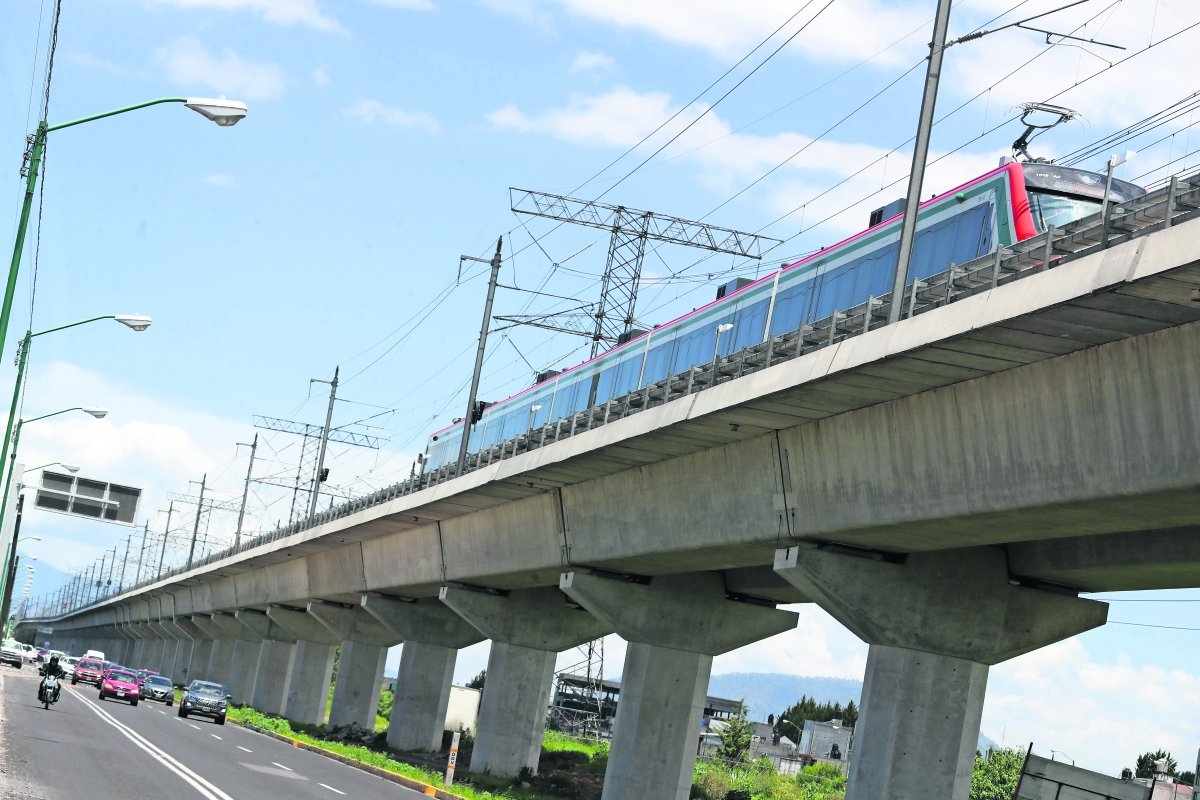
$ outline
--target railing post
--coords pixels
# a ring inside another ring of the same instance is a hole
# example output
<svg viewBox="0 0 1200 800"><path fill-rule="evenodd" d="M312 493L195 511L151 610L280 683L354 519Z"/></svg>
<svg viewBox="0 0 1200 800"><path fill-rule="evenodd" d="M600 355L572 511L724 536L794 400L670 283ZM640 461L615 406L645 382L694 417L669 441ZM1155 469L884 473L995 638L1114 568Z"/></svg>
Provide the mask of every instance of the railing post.
<svg viewBox="0 0 1200 800"><path fill-rule="evenodd" d="M1178 188L1178 176L1172 176L1169 183L1165 214L1164 223L1164 229L1172 226L1172 219L1175 209L1175 201Z"/></svg>

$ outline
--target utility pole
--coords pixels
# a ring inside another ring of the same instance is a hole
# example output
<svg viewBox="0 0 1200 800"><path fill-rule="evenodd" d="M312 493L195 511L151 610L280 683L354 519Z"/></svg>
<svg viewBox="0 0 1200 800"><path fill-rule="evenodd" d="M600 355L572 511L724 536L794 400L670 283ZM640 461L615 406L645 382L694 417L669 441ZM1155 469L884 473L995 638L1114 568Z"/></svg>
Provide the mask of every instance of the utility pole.
<svg viewBox="0 0 1200 800"><path fill-rule="evenodd" d="M103 592L104 572L104 567L107 561L107 551L103 551L102 558L99 568L96 574L96 599L98 600Z"/></svg>
<svg viewBox="0 0 1200 800"><path fill-rule="evenodd" d="M8 621L13 589L17 573L17 566L16 543L19 537L19 531L22 519L23 511L24 494L20 494L18 498L14 527L13 542L9 563L9 575L4 587L3 600L0 604L0 622L3 626L3 630L7 631Z"/></svg>
<svg viewBox="0 0 1200 800"><path fill-rule="evenodd" d="M256 452L258 436L256 432L252 444L248 445L251 449L250 460L246 480L235 536L235 548L240 545L240 538L243 525L244 515L248 497L248 492L252 477L252 473ZM240 446L248 446L243 443L236 443ZM328 420L326 426L326 431L328 431ZM335 369L335 382L337 373ZM322 458L324 454L322 449Z"/></svg>
<svg viewBox="0 0 1200 800"><path fill-rule="evenodd" d="M160 556L156 578L161 577L165 552L165 548L170 532L170 523L173 512L173 500L169 505L166 527L164 530L163 541L160 551Z"/></svg>
<svg viewBox="0 0 1200 800"><path fill-rule="evenodd" d="M498 239L496 252L490 262L472 256L460 255L460 261L467 260L491 264L491 272L471 385L467 410L464 417L459 455L457 465L456 476L460 476L464 473L471 429L477 417L476 412L477 396L494 298L501 262L501 252L503 236Z"/></svg>
<svg viewBox="0 0 1200 800"><path fill-rule="evenodd" d="M946 44L947 33L952 0L938 0L925 85L915 143L912 166L901 231L898 256L888 320L890 325L900 320L905 289L914 245L923 180L928 154L939 81Z"/></svg>
<svg viewBox="0 0 1200 800"><path fill-rule="evenodd" d="M315 516L319 495L320 484L326 479L323 466L327 447L338 382L340 366L335 368L335 374L332 381L325 381L321 379L310 379L310 384L313 382L328 383L331 388L326 420L320 443L317 468L309 509L309 517Z"/></svg>
<svg viewBox="0 0 1200 800"><path fill-rule="evenodd" d="M190 569L193 559L200 521L203 511L204 494L206 486L206 473L202 478L200 489L199 499L189 553L186 568Z"/></svg>
<svg viewBox="0 0 1200 800"><path fill-rule="evenodd" d="M145 552L147 533L148 535L148 520L144 524L141 548L139 552L139 556L137 568L137 572L135 580L135 584L140 583L140 574L142 567Z"/></svg>
<svg viewBox="0 0 1200 800"><path fill-rule="evenodd" d="M132 537L131 535L127 538L125 556L123 562L122 569L118 583L118 592L123 588L123 584L129 553L129 549Z"/></svg>

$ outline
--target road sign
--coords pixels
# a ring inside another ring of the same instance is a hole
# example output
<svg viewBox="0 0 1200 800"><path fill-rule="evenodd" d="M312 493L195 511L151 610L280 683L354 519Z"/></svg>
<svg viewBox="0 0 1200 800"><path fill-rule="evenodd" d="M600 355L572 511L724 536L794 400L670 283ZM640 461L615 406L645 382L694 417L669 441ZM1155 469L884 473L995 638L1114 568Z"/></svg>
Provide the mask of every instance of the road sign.
<svg viewBox="0 0 1200 800"><path fill-rule="evenodd" d="M102 481L42 470L42 486L37 489L34 506L39 509L134 527L142 489Z"/></svg>

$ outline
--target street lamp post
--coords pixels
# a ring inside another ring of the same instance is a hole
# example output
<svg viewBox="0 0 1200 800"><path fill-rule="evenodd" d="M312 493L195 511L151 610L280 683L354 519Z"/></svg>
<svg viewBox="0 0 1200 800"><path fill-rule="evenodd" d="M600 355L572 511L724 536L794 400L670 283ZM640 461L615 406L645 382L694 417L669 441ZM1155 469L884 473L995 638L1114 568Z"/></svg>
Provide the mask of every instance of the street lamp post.
<svg viewBox="0 0 1200 800"><path fill-rule="evenodd" d="M36 132L27 137L28 147L25 153L25 161L29 164L21 169L22 177L26 177L26 185L2 307L0 307L0 352L3 352L23 249L35 192L38 172L43 156L46 138L49 132L163 103L180 103L224 127L232 126L247 114L247 106L243 103L223 99L173 97L157 99L50 126L46 120L39 122Z"/></svg>
<svg viewBox="0 0 1200 800"><path fill-rule="evenodd" d="M72 407L31 418L18 420L12 438L12 450L7 478L3 494L0 498L0 532L3 532L4 519L7 501L11 488L16 455L21 431L24 424L73 411L82 411L97 419L105 417L108 413L107 409L92 407ZM12 549L15 553L15 542L17 535L17 526L14 526Z"/></svg>

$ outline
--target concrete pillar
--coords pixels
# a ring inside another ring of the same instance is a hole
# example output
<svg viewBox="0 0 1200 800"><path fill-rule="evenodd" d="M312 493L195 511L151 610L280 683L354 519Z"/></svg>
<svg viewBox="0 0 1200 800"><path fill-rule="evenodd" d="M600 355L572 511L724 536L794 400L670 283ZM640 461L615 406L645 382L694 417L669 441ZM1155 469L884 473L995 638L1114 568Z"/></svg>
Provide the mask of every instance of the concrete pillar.
<svg viewBox="0 0 1200 800"><path fill-rule="evenodd" d="M537 770L557 653L611 633L612 629L591 615L570 606L562 592L552 587L511 591L506 595L444 587L439 598L492 642L485 687L480 708L474 748L468 770L489 773L514 777L523 766Z"/></svg>
<svg viewBox="0 0 1200 800"><path fill-rule="evenodd" d="M162 642L161 656L157 662L143 667L151 670L161 675L169 675L173 672L177 653L178 639L159 619L148 623L151 628L160 638Z"/></svg>
<svg viewBox="0 0 1200 800"><path fill-rule="evenodd" d="M204 680L209 662L211 658L213 641L190 617L176 617L173 624L191 638L192 642L188 660L185 664L181 662L172 680L176 685L186 686L193 680Z"/></svg>
<svg viewBox="0 0 1200 800"><path fill-rule="evenodd" d="M233 663L236 640L209 615L197 614L191 616L191 621L199 627L212 641L209 660L204 670L204 680L224 685L229 685Z"/></svg>
<svg viewBox="0 0 1200 800"><path fill-rule="evenodd" d="M165 671L161 674L171 680L173 684L179 685L186 683L193 652L194 641L190 633L184 629L173 618L164 620L161 625L177 639L177 646L176 655L169 672Z"/></svg>
<svg viewBox="0 0 1200 800"><path fill-rule="evenodd" d="M150 622L141 622L145 643L143 649L141 662L132 666L141 669L151 669L157 671L161 665L165 647L164 635L156 629Z"/></svg>
<svg viewBox="0 0 1200 800"><path fill-rule="evenodd" d="M137 638L128 665L135 668L141 668L149 646L151 634L143 622L129 624L129 630ZM82 652L86 652L89 647L86 641L81 645Z"/></svg>
<svg viewBox="0 0 1200 800"><path fill-rule="evenodd" d="M332 633L341 639L341 649L328 724L330 728L354 723L370 730L374 729L381 686L388 648L399 643L398 637L360 607L346 607L340 604L326 604L314 601L308 604L308 613L324 625Z"/></svg>
<svg viewBox="0 0 1200 800"><path fill-rule="evenodd" d="M251 690L249 702L252 707L265 713L283 715L286 697L290 663L296 640L277 623L273 621L264 613L249 609L239 609L234 616L263 639L254 684Z"/></svg>
<svg viewBox="0 0 1200 800"><path fill-rule="evenodd" d="M336 647L340 644L340 639L332 634L327 628L305 612L271 605L267 611L267 617L297 639L287 667L283 716L291 721L313 725L324 725L326 720L326 711Z"/></svg>
<svg viewBox="0 0 1200 800"><path fill-rule="evenodd" d="M776 552L775 570L870 646L858 727L847 790L847 800L941 798L964 800L968 798L989 666L1105 624L1108 604L1021 585L1010 579L1005 551L999 548L984 547L914 553L889 559L844 548L829 550L792 547Z"/></svg>
<svg viewBox="0 0 1200 800"><path fill-rule="evenodd" d="M240 705L249 705L252 696L262 647L262 637L244 622L244 617L226 613L213 615L213 621L233 638L233 654L227 684L233 703Z"/></svg>
<svg viewBox="0 0 1200 800"><path fill-rule="evenodd" d="M656 576L647 583L633 583L581 572L563 573L559 586L566 594L613 629L629 643L622 675L622 687L603 793L604 800L685 800L689 796L701 723L713 656L795 628L799 615L775 609L772 605L729 600L722 574L710 572Z"/></svg>
<svg viewBox="0 0 1200 800"><path fill-rule="evenodd" d="M482 634L439 600L431 598L406 601L378 596L363 595L361 606L404 642L387 737L388 747L399 750L440 750L453 676L458 650L484 640Z"/></svg>

